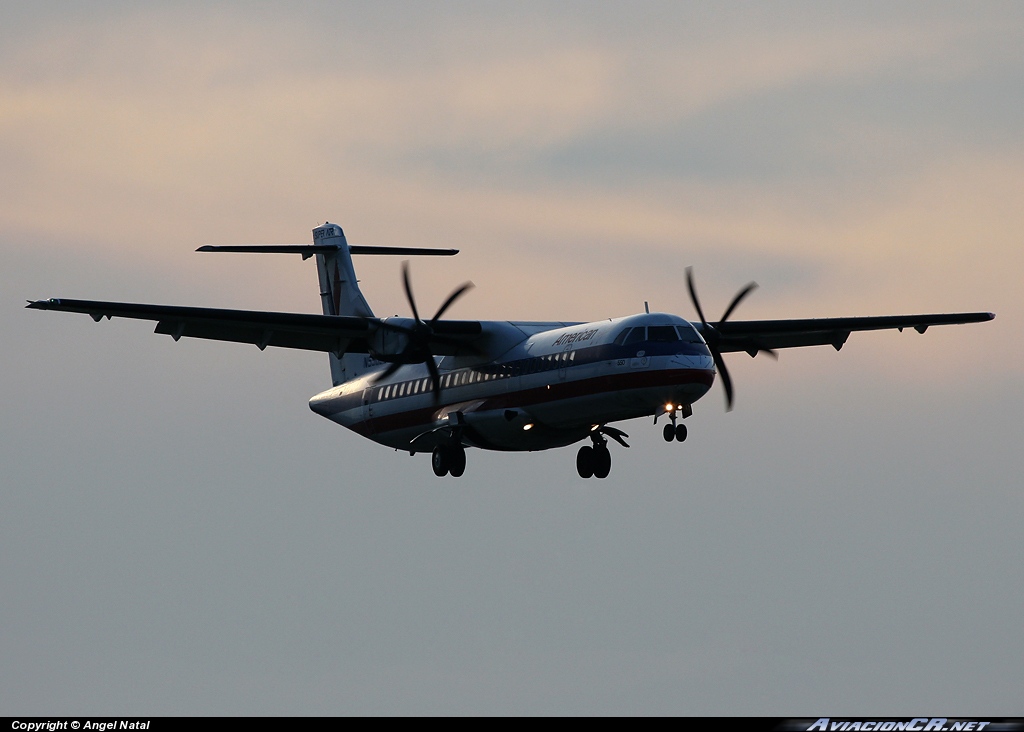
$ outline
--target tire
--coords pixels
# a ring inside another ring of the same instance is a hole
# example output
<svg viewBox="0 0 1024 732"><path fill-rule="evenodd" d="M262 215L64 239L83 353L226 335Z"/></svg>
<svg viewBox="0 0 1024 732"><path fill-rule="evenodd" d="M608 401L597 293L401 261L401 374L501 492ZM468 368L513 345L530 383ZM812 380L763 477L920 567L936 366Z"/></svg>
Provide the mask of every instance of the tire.
<svg viewBox="0 0 1024 732"><path fill-rule="evenodd" d="M460 446L451 450L449 454L449 472L451 476L456 478L460 477L464 474L466 466L466 454L465 449Z"/></svg>
<svg viewBox="0 0 1024 732"><path fill-rule="evenodd" d="M663 431L663 436L666 442L670 442L674 439L676 431L674 425L670 423L664 426Z"/></svg>
<svg viewBox="0 0 1024 732"><path fill-rule="evenodd" d="M681 442L685 441L687 437L687 429L685 425L680 422L675 428L675 437L676 441Z"/></svg>
<svg viewBox="0 0 1024 732"><path fill-rule="evenodd" d="M578 450L576 464L578 473L581 478L587 479L593 476L594 472L594 449L589 446L583 446Z"/></svg>
<svg viewBox="0 0 1024 732"><path fill-rule="evenodd" d="M434 474L438 477L442 477L448 473L450 468L449 452L447 448L442 446L434 447L432 455L432 467Z"/></svg>
<svg viewBox="0 0 1024 732"><path fill-rule="evenodd" d="M594 471L593 473L596 478L603 479L609 475L611 467L611 457L610 452L606 447L602 446L600 447L595 447L593 451L594 459Z"/></svg>

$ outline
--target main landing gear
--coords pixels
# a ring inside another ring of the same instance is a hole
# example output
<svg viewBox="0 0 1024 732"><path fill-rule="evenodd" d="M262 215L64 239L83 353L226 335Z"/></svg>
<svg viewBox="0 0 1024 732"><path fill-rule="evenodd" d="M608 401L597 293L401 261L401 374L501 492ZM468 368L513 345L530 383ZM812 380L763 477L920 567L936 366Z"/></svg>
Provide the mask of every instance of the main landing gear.
<svg viewBox="0 0 1024 732"><path fill-rule="evenodd" d="M576 464L578 473L584 479L595 477L602 479L607 477L611 468L611 456L606 444L587 445L580 448L577 454Z"/></svg>
<svg viewBox="0 0 1024 732"><path fill-rule="evenodd" d="M466 451L461 445L450 446L440 445L434 448L432 455L432 468L435 475L441 477L447 474L457 478L464 474L466 466Z"/></svg>
<svg viewBox="0 0 1024 732"><path fill-rule="evenodd" d="M585 445L578 450L576 463L578 474L585 479L592 477L603 479L608 476L611 468L611 457L606 436L610 437L624 447L629 447L624 438L628 435L619 429L605 425L594 427L590 434L593 445Z"/></svg>

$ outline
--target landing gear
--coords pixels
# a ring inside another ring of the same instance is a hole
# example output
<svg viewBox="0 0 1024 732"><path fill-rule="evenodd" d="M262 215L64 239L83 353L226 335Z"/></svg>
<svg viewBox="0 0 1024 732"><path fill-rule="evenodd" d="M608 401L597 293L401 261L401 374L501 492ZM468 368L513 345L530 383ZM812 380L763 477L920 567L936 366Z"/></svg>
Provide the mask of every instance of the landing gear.
<svg viewBox="0 0 1024 732"><path fill-rule="evenodd" d="M451 476L456 478L460 477L464 474L466 467L466 454L465 450L461 445L450 449L449 461L450 459L449 472Z"/></svg>
<svg viewBox="0 0 1024 732"><path fill-rule="evenodd" d="M594 446L594 477L601 479L607 478L610 472L611 466L611 455L606 445Z"/></svg>
<svg viewBox="0 0 1024 732"><path fill-rule="evenodd" d="M609 475L611 467L611 455L607 446L607 442L600 433L591 436L594 442L593 446L587 445L581 447L577 454L577 471L581 478L587 479L593 477L604 479Z"/></svg>
<svg viewBox="0 0 1024 732"><path fill-rule="evenodd" d="M588 479L594 475L594 448L588 445L580 448L577 454L576 464L578 473L581 478Z"/></svg>
<svg viewBox="0 0 1024 732"><path fill-rule="evenodd" d="M687 437L687 427L679 421L674 407L668 414L669 418L671 422L663 427L663 437L666 442L676 441L681 442L685 441ZM687 416L689 412L683 411L683 417ZM660 415L656 414L655 419L655 423ZM684 409L684 407L676 407L680 409Z"/></svg>
<svg viewBox="0 0 1024 732"><path fill-rule="evenodd" d="M465 449L460 445L452 447L440 445L434 448L431 461L434 474L439 477L449 474L453 477L460 477L464 474L466 466L466 456Z"/></svg>
<svg viewBox="0 0 1024 732"><path fill-rule="evenodd" d="M434 474L438 477L442 477L448 473L450 468L447 448L443 446L434 447L432 454L432 467Z"/></svg>

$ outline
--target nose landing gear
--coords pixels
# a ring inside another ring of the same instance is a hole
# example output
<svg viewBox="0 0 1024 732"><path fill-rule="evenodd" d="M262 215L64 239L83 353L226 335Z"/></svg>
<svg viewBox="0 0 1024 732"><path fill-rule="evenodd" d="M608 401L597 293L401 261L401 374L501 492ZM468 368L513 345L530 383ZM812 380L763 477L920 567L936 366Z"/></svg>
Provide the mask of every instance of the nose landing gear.
<svg viewBox="0 0 1024 732"><path fill-rule="evenodd" d="M687 405L674 405L670 411L666 404L666 411L671 422L663 427L663 437L666 442L676 441L681 442L685 441L687 437L687 427L681 422L677 422L678 418L677 411L681 412L683 417L689 416L687 409ZM660 415L656 414L655 423Z"/></svg>

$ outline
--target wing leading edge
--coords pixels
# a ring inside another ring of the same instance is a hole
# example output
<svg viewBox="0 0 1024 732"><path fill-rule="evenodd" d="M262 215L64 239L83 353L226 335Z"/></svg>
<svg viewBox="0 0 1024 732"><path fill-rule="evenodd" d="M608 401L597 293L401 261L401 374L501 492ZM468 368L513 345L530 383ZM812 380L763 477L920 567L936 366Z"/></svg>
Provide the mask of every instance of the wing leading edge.
<svg viewBox="0 0 1024 732"><path fill-rule="evenodd" d="M262 350L269 346L334 353L371 353L372 338L379 332L393 328L387 322L375 318L221 309L65 299L51 299L29 302L27 308L89 314L98 323L104 316L156 321L155 333L171 335L175 340L185 337L253 344ZM482 333L481 323L474 321L443 321L435 324L435 333L444 336L444 343L437 343L435 350L439 356L457 352L459 342L469 343Z"/></svg>
<svg viewBox="0 0 1024 732"><path fill-rule="evenodd" d="M808 319L749 321L727 321L713 326L718 333L718 347L721 352L747 352L753 355L759 350L822 345L830 345L839 351L853 331L862 331L913 328L922 334L931 326L975 323L993 320L995 315L989 312L964 313ZM698 330L702 329L700 323L694 323Z"/></svg>

